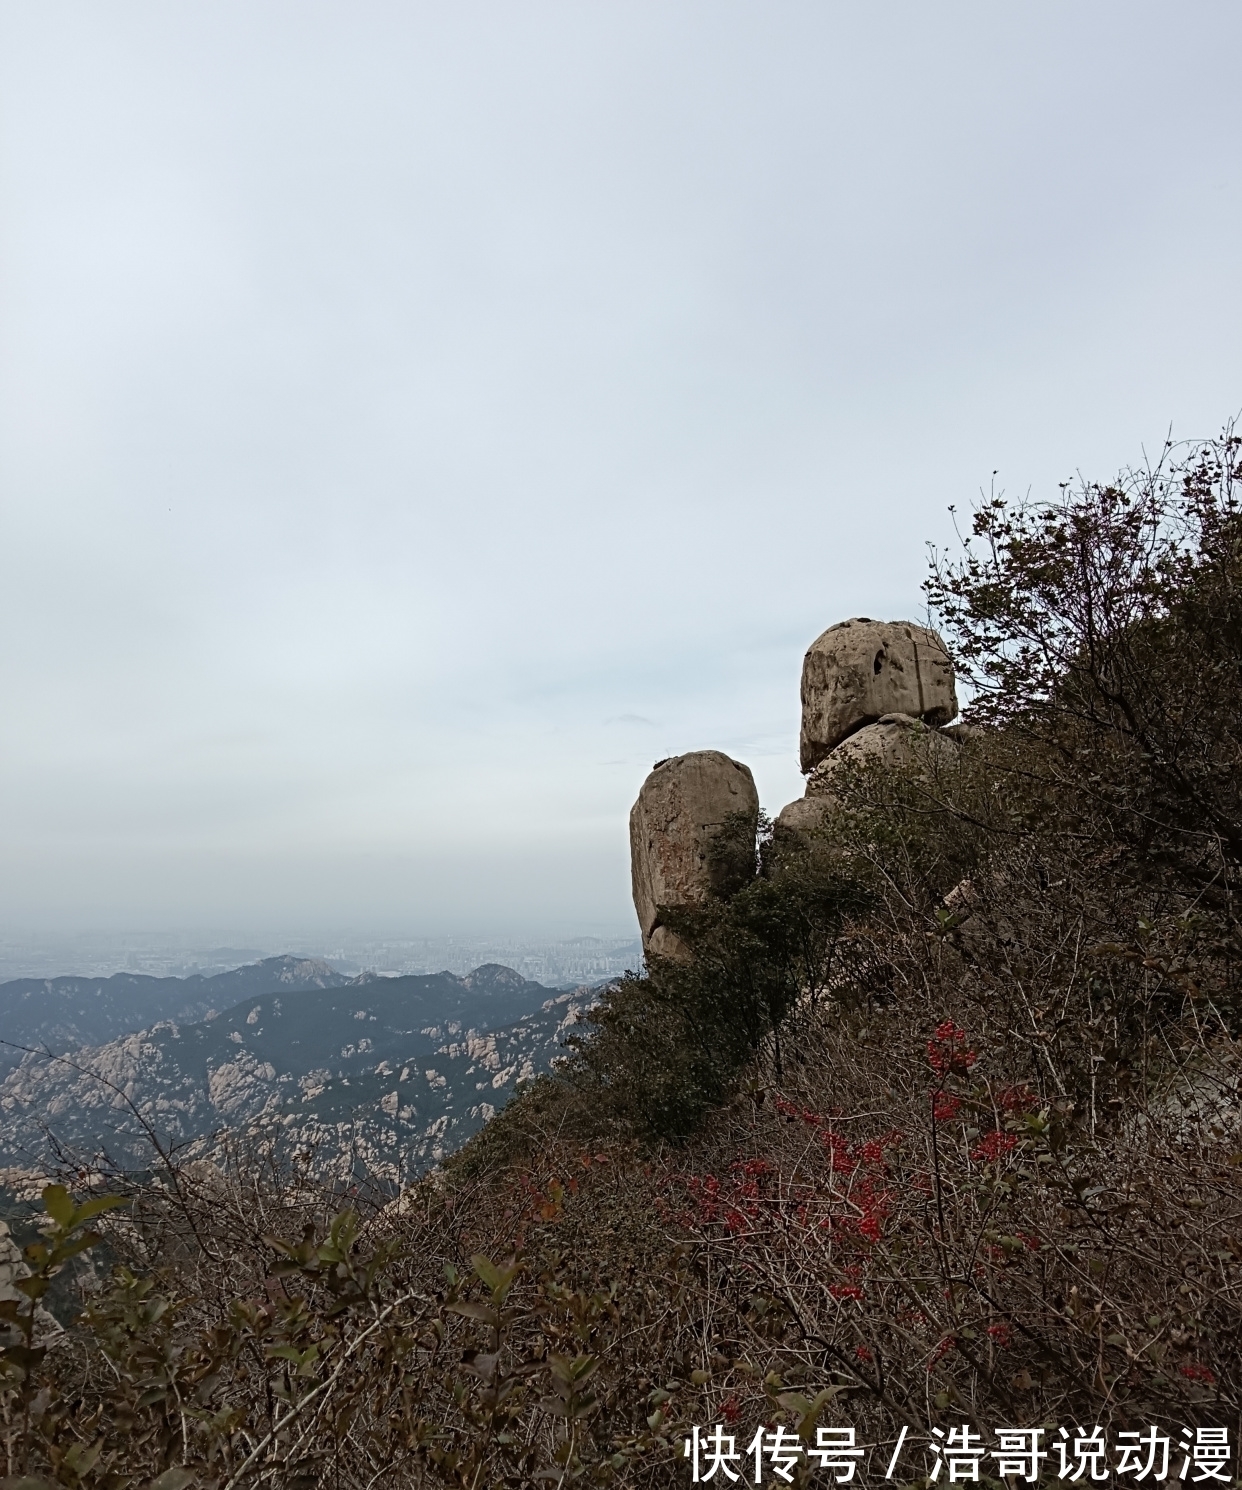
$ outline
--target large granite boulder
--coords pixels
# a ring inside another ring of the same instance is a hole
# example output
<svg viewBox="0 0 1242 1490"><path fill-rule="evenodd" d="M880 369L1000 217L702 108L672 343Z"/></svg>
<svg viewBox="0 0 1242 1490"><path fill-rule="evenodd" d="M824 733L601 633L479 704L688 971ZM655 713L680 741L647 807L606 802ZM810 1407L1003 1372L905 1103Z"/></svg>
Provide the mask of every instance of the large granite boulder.
<svg viewBox="0 0 1242 1490"><path fill-rule="evenodd" d="M820 834L826 828L833 801L832 797L805 795L787 804L777 816L774 822L774 840L778 852L790 847L801 849L807 846L816 834Z"/></svg>
<svg viewBox="0 0 1242 1490"><path fill-rule="evenodd" d="M933 726L947 725L958 713L953 667L943 643L936 632L907 622L881 622L865 618L854 618L828 628L812 644L805 655L801 684L802 714L800 758L802 772L809 773L850 735L890 714L908 715Z"/></svg>
<svg viewBox="0 0 1242 1490"><path fill-rule="evenodd" d="M844 740L811 771L807 779L806 794L810 797L832 794L834 780L851 767L877 761L887 767L903 769L920 764L930 765L954 759L960 747L953 740L916 717L894 711L861 728Z"/></svg>
<svg viewBox="0 0 1242 1490"><path fill-rule="evenodd" d="M646 953L676 957L688 955L684 943L659 921L661 908L702 904L710 895L727 893L737 875L738 847L745 857L745 844L733 845L732 857L713 852L713 842L726 822L742 814L750 824L750 848L752 864L759 806L757 791L749 768L718 751L698 751L659 762L646 779L630 814L630 833L633 897Z"/></svg>
<svg viewBox="0 0 1242 1490"><path fill-rule="evenodd" d="M778 837L793 838L803 842L825 826L835 799L834 785L850 767L876 761L889 768L904 769L922 764L929 767L953 760L960 746L953 739L912 716L899 713L891 713L851 734L817 765L808 776L805 795L784 807L775 822Z"/></svg>

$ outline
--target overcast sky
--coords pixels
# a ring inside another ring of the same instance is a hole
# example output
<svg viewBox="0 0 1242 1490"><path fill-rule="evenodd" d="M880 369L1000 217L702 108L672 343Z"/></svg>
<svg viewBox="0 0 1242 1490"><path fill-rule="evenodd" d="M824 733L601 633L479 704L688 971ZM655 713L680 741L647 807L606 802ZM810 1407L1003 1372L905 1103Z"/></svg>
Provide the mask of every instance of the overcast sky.
<svg viewBox="0 0 1242 1490"><path fill-rule="evenodd" d="M918 618L928 542L950 539L949 503L966 509L983 485L1047 494L1076 471L1104 477L1174 435L1209 435L1242 406L1242 124L1237 77L1242 11L1236 4L752 3L418 3L294 0L7 0L0 4L0 702L0 930L210 926L261 937L276 928L594 932L631 930L625 815L656 758L715 746L749 763L771 812L802 791L796 754L800 657L823 627L853 614Z"/></svg>

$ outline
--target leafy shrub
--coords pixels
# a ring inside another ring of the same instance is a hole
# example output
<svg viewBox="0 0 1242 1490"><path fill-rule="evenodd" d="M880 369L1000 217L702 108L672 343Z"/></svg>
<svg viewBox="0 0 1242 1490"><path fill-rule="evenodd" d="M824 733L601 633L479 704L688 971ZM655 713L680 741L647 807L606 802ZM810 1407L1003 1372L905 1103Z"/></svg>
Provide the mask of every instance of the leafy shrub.
<svg viewBox="0 0 1242 1490"><path fill-rule="evenodd" d="M774 857L771 824L761 817L760 851L768 861L765 874L755 876L753 839L748 849L752 873L731 894L700 905L663 910L663 920L694 953L688 961L652 956L645 975L625 977L587 1017L587 1032L569 1040L575 1057L556 1081L575 1090L583 1106L619 1130L651 1139L686 1137L727 1097L742 1067L770 1046L778 1075L782 1066L782 1041L796 1028L799 1006L809 1007L839 973L843 927L865 905L865 890L848 870L820 853ZM721 852L739 857L727 823Z"/></svg>

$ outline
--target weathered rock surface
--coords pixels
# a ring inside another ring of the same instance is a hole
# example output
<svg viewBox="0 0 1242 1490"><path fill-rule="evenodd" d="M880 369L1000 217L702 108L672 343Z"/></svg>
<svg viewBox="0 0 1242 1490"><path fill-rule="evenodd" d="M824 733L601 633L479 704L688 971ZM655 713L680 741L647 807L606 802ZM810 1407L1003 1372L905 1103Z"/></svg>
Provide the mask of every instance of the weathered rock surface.
<svg viewBox="0 0 1242 1490"><path fill-rule="evenodd" d="M0 1220L0 1301L17 1304L20 1314L26 1315L30 1301L17 1285L30 1276L30 1271L17 1244L11 1236L8 1224ZM61 1327L51 1314L40 1303L35 1310L35 1332L37 1344L49 1344L49 1339L62 1333ZM14 1322L0 1322L0 1346L14 1346L22 1341L22 1327Z"/></svg>
<svg viewBox="0 0 1242 1490"><path fill-rule="evenodd" d="M923 762L946 761L953 759L959 747L954 741L914 716L893 712L858 730L843 741L812 770L807 780L807 796L831 795L834 779L851 766L877 761L888 767L903 768Z"/></svg>
<svg viewBox="0 0 1242 1490"><path fill-rule="evenodd" d="M800 758L802 772L809 773L837 747L858 730L890 714L906 714L933 726L948 724L958 713L953 667L943 643L936 632L907 622L890 623L855 617L826 629L805 654L801 684L802 716Z"/></svg>
<svg viewBox="0 0 1242 1490"><path fill-rule="evenodd" d="M776 820L777 831L804 839L824 826L835 798L834 783L849 766L878 761L889 768L903 768L923 763L946 762L953 759L959 747L951 738L909 715L892 713L858 730L843 741L810 772L804 797L784 807Z"/></svg>
<svg viewBox="0 0 1242 1490"><path fill-rule="evenodd" d="M793 846L790 840L799 845L803 845L826 826L833 799L827 795L813 796L806 795L787 804L776 817L774 825L777 844Z"/></svg>
<svg viewBox="0 0 1242 1490"><path fill-rule="evenodd" d="M646 953L675 957L685 955L684 943L660 923L660 908L696 905L725 889L729 870L714 859L711 842L728 817L744 812L757 830L759 802L750 768L717 751L698 751L659 762L644 782L630 815L630 835L633 896Z"/></svg>

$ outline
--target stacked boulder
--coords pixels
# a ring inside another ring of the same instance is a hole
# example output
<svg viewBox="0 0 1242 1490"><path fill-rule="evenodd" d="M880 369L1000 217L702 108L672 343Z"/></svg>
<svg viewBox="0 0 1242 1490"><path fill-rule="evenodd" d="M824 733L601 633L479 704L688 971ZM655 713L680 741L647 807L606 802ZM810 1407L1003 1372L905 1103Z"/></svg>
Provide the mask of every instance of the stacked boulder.
<svg viewBox="0 0 1242 1490"><path fill-rule="evenodd" d="M803 840L824 825L833 801L834 781L850 763L874 760L897 766L956 751L955 742L942 730L958 713L953 665L937 632L906 622L881 622L860 616L828 628L806 651L801 683L800 765L807 778L806 795L784 807L775 824L786 839ZM630 816L632 884L645 954L677 958L688 956L686 945L664 922L664 912L700 904L731 889L729 863L713 850L725 825L748 825L752 859L760 805L750 769L719 751L699 751L658 762L643 784Z"/></svg>
<svg viewBox="0 0 1242 1490"><path fill-rule="evenodd" d="M953 665L937 632L907 622L885 623L861 616L831 626L814 641L805 655L801 683L802 718L799 761L804 774L810 773L846 739L894 714L918 720L934 729L949 723L958 712Z"/></svg>
<svg viewBox="0 0 1242 1490"><path fill-rule="evenodd" d="M663 910L698 905L726 890L731 867L713 851L716 838L727 825L748 822L752 849L757 831L759 801L750 769L719 751L693 752L658 762L642 786L630 816L632 887L645 953L681 959L688 955L684 942L661 921Z"/></svg>
<svg viewBox="0 0 1242 1490"><path fill-rule="evenodd" d="M833 800L834 782L849 765L872 760L895 766L912 764L923 755L951 755L956 747L949 737L939 732L958 712L953 665L937 632L906 622L885 623L861 616L834 625L820 635L805 654L801 683L802 715L799 764L808 778L804 796L787 805L776 818L778 831L803 838L823 825Z"/></svg>

